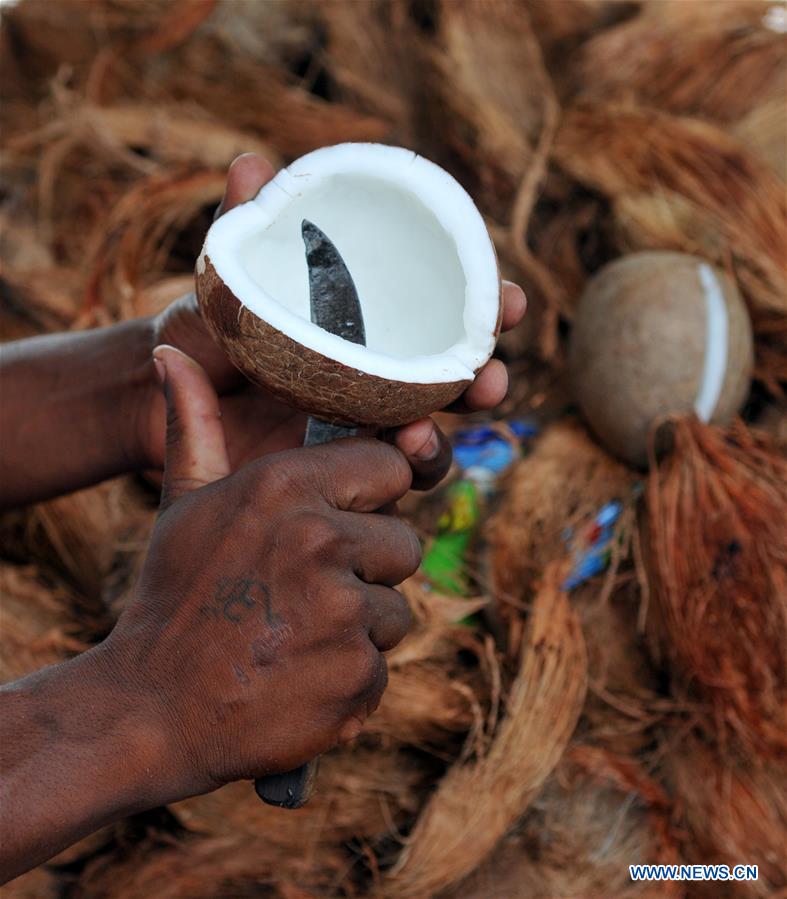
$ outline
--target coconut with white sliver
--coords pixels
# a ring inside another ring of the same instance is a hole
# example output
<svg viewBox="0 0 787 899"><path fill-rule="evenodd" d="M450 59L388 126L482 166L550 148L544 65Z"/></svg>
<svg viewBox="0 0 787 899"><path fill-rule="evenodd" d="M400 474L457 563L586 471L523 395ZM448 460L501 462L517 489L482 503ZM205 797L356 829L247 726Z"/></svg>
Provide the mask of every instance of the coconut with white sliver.
<svg viewBox="0 0 787 899"><path fill-rule="evenodd" d="M374 144L345 144L314 151L284 169L253 198L218 219L209 231L197 265L196 286L202 316L235 365L257 383L317 418L341 424L396 426L432 413L457 398L492 355L501 320L501 285L494 248L482 218L468 194L445 170L406 149ZM304 219L313 223L329 237L347 266L357 289L365 325L366 347L322 330L310 321L309 282L302 233Z"/></svg>
<svg viewBox="0 0 787 899"><path fill-rule="evenodd" d="M572 330L569 362L573 392L580 409L601 441L616 455L637 467L647 466L649 435L654 424L669 415L694 413L701 421L724 425L741 409L749 390L753 366L753 337L747 309L734 283L722 271L698 257L675 252L653 251L630 254L604 267L589 281L581 297Z"/></svg>

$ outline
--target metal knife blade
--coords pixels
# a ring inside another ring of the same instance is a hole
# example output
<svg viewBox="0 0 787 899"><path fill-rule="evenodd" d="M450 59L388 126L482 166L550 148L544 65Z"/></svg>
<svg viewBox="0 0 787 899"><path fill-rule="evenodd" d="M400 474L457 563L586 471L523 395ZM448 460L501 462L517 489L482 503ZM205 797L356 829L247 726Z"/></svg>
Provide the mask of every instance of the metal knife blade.
<svg viewBox="0 0 787 899"><path fill-rule="evenodd" d="M304 219L302 223L302 234L305 246L309 277L311 321L327 331L358 344L365 345L365 328L357 290L345 262L332 242L316 225ZM294 809L303 806L309 799L315 782L319 760L315 759L295 770L267 776L256 780L254 785L258 796L267 803L279 807ZM310 416L307 422L304 446L320 445L343 437L354 436L357 429L332 424Z"/></svg>
<svg viewBox="0 0 787 899"><path fill-rule="evenodd" d="M356 288L347 266L335 246L323 231L310 221L303 219L301 228L305 247L309 278L311 320L324 330L357 344L366 345L364 321ZM334 425L309 416L304 446L320 445L342 437L355 436L356 429Z"/></svg>
<svg viewBox="0 0 787 899"><path fill-rule="evenodd" d="M303 219L301 229L306 251L306 259L309 273L310 305L311 320L321 328L356 344L365 345L366 339L363 317L356 288L347 266L331 240L313 222Z"/></svg>

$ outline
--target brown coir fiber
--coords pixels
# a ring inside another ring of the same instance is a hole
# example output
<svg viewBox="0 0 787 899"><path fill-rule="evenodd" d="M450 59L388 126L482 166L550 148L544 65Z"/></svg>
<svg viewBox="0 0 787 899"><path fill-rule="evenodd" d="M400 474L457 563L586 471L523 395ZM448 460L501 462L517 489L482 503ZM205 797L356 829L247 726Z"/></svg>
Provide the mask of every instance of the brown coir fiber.
<svg viewBox="0 0 787 899"><path fill-rule="evenodd" d="M44 867L39 867L26 873L0 888L0 896L4 899L62 899L62 884L55 874Z"/></svg>
<svg viewBox="0 0 787 899"><path fill-rule="evenodd" d="M352 102L354 107L385 121L388 126L390 139L408 147L418 143L418 131L423 126L424 86L422 74L424 48L417 28L403 0L391 0L385 3L347 3L339 1L314 4L314 9L326 36L325 54L327 66L336 82L339 96Z"/></svg>
<svg viewBox="0 0 787 899"><path fill-rule="evenodd" d="M327 899L335 894L331 887L347 870L351 863L341 851L324 849L318 854L283 853L265 834L251 840L247 835L202 839L194 837L165 845L140 842L129 852L99 856L88 864L72 886L73 894L83 899L235 899Z"/></svg>
<svg viewBox="0 0 787 899"><path fill-rule="evenodd" d="M674 692L696 696L710 704L713 727L721 738L732 735L764 755L780 753L787 745L787 644L784 639L787 616L787 548L784 526L787 516L787 458L771 440L738 424L725 431L689 419L673 423L674 450L650 475L647 493L647 513L643 542L647 547L656 614L651 623L671 664Z"/></svg>
<svg viewBox="0 0 787 899"><path fill-rule="evenodd" d="M566 420L550 425L509 475L501 502L487 524L489 585L508 625L510 645L516 644L523 622L515 609L527 607L535 581L548 564L568 557L570 551L565 534L570 527L582 534L603 504L615 500L625 504L612 550L609 570L572 591L573 604L581 623L588 654L588 693L580 726L584 739L620 751L636 752L652 739L652 728L670 711L671 703L658 694L657 673L652 669L640 622L647 607L647 597L639 590L630 570L620 573L630 554L629 537L634 535L634 506L638 476L603 450L579 423Z"/></svg>
<svg viewBox="0 0 787 899"><path fill-rule="evenodd" d="M568 557L569 551L565 537L567 529L588 522L605 502L629 500L637 475L614 459L593 440L585 428L576 421L564 420L549 426L534 443L530 452L518 462L506 480L502 501L486 527L485 535L489 545L488 558L492 593L497 601L503 604L519 605L528 598L535 579L539 578L548 563Z"/></svg>
<svg viewBox="0 0 787 899"><path fill-rule="evenodd" d="M245 836L249 839L264 839L282 854L302 855L352 839L374 840L393 835L420 807L425 770L414 757L399 750L383 750L371 742L367 746L341 747L322 757L315 794L308 804L296 814L261 803L248 781L230 784L216 792L177 803L172 808L182 824L196 833L214 837Z"/></svg>
<svg viewBox="0 0 787 899"><path fill-rule="evenodd" d="M459 676L453 675L449 666L427 661L389 667L388 684L380 705L365 727L365 732L378 735L388 740L424 748L429 746L440 747L451 739L451 734L468 734L481 716L481 707L471 687Z"/></svg>
<svg viewBox="0 0 787 899"><path fill-rule="evenodd" d="M387 688L378 708L368 721L364 731L380 738L383 745L402 744L429 750L442 757L455 755L467 734L468 745L481 736L485 719L497 704L499 676L497 659L488 650L486 643L471 629L458 623L487 604L487 598L458 599L427 590L423 578L416 576L407 580L400 589L408 600L413 620L410 631L403 641L386 655L389 675Z"/></svg>
<svg viewBox="0 0 787 899"><path fill-rule="evenodd" d="M492 857L456 889L441 895L441 899L609 899L677 899L685 894L682 883L632 883L627 865L641 863L668 864L680 861L669 818L669 801L661 788L633 758L578 744L571 746L551 778L514 831L502 841Z"/></svg>
<svg viewBox="0 0 787 899"><path fill-rule="evenodd" d="M385 3L231 0L25 0L4 10L0 29L2 245L0 322L4 338L155 312L189 275L223 183L222 167L239 144L287 160L317 146L355 138L400 142L443 163L470 189L490 223L505 272L527 286L531 312L511 340L512 402L561 410L558 314L567 319L588 275L629 249L674 249L701 255L737 277L755 320L758 375L775 394L787 377L784 270L784 181L783 40L761 22L774 3L544 0L506 4L391 0ZM458 625L469 606L426 591L415 580L404 587L418 618L414 632L389 658L392 686L359 745L339 752L337 781L328 765L317 810L333 809L324 828L304 810L307 851L270 844L270 832L221 834L221 815L234 822L253 799L248 783L221 794L181 830L97 857L69 889L80 896L284 897L369 895L363 876L389 864L397 830L414 833L403 870L404 888L428 894L432 857L436 879L463 897L534 895L543 899L649 895L618 879L639 847L669 846L658 837L665 810L641 779L617 780L562 761L521 816L505 802L493 829L509 831L487 855L482 880L460 880L488 842L482 826L463 837L471 848L462 872L439 846L450 802L443 790L486 777L502 679L515 666L524 616L508 611L509 649L496 658L488 632ZM682 757L667 760L684 861L706 862L712 842L724 864L739 854L759 862L769 888L785 887L758 852L785 826L767 805L777 769L755 795L754 762L731 761L730 746L718 751L718 777L701 745L682 740L677 717L733 707L747 732L770 692L743 689L731 707L724 687L704 684L684 661L702 653L708 680L713 652L731 653L727 623L710 649L703 629L696 646L657 627L659 574L633 585L627 559L571 594L588 653L588 692L575 734L587 745L633 755L646 767L653 730L673 734ZM529 610L539 576L551 559L564 557L563 527L587 520L604 500L630 496L629 478L574 425L547 431L504 489L513 532L495 536L492 579L504 609ZM54 595L78 602L76 583L120 608L131 591L145 544L144 531L83 528L82 510L66 503L44 525L38 518L25 548L56 580L73 575ZM762 666L782 625L753 605L736 624L757 654L736 664ZM642 658L639 611L670 656L672 696ZM525 723L511 755L558 753ZM417 777L457 759L427 816L416 819L435 784ZM13 652L36 668L53 645L34 636ZM708 550L694 566L712 587L717 558ZM367 860L338 843L358 827ZM724 821L747 805L752 815L735 819L739 842L728 840ZM23 896L46 896L48 878L36 872ZM754 551L746 550L743 583L760 584L761 573L750 578ZM742 783L722 805L710 786ZM712 461L714 483L725 478L725 462ZM699 539L698 514L686 502L686 515ZM722 577L721 607L736 595ZM370 771L347 767L356 755Z"/></svg>
<svg viewBox="0 0 787 899"><path fill-rule="evenodd" d="M734 122L774 96L784 103L787 84L787 35L767 25L768 4L755 0L725 0L721 2L685 2L681 0L660 0L655 3L643 3L635 16L593 37L583 45L575 72L577 88L584 94L603 98L635 101L640 105L682 115L692 115L720 122Z"/></svg>
<svg viewBox="0 0 787 899"><path fill-rule="evenodd" d="M609 197L617 223L631 249L674 249L703 255L735 274L752 309L787 314L785 255L787 248L787 200L783 183L770 168L746 152L744 147L719 127L699 120L668 115L619 103L580 100L566 110L553 147L556 161L579 181Z"/></svg>
<svg viewBox="0 0 787 899"><path fill-rule="evenodd" d="M440 125L440 143L459 157L468 176L481 179L474 192L488 211L497 214L498 220L507 221L512 213L512 201L524 178L529 183L543 172L543 153L538 146L551 138L557 112L551 84L543 67L539 45L534 37L525 5L507 0L498 0L493 4L472 0L460 3L443 0L437 6L435 14L437 33L427 52L428 62L427 86L433 93L434 112ZM520 77L524 67L528 72L528 78Z"/></svg>
<svg viewBox="0 0 787 899"><path fill-rule="evenodd" d="M784 108L785 102L784 98L776 98L759 105L736 123L734 134L761 159L768 163L783 181L787 181L787 129L785 121Z"/></svg>
<svg viewBox="0 0 787 899"><path fill-rule="evenodd" d="M18 566L3 562L0 566L0 683L9 682L47 666L63 661L87 648L77 637L79 627L75 614L75 598L66 586L41 577L34 565Z"/></svg>
<svg viewBox="0 0 787 899"><path fill-rule="evenodd" d="M93 487L37 504L25 510L8 513L0 520L0 533L4 554L13 558L31 560L71 584L84 630L99 635L103 633L105 592L110 580L120 575L119 567L131 556L142 555L154 514L142 505L139 491L125 479L116 479Z"/></svg>
<svg viewBox="0 0 787 899"><path fill-rule="evenodd" d="M757 864L759 877L757 881L740 882L733 885L707 884L694 895L716 899L723 897L739 897L743 899L761 899L784 895L787 890L787 854L784 850L787 827L787 766L784 758L768 762L756 758L720 752L705 740L694 735L676 742L664 762L666 780L675 798L675 830L682 838L684 856L689 863L701 859L703 863Z"/></svg>
<svg viewBox="0 0 787 899"><path fill-rule="evenodd" d="M550 568L534 602L528 631L523 642L520 667L505 702L505 715L487 751L470 763L454 765L443 778L418 819L397 864L382 884L386 897L423 897L432 895L462 880L491 853L501 838L528 807L560 759L574 729L584 700L587 673L585 649L578 621L565 596L557 587L560 569Z"/></svg>
<svg viewBox="0 0 787 899"><path fill-rule="evenodd" d="M656 727L665 723L676 710L676 703L672 698L663 696L659 688L659 673L652 665L645 637L640 628L641 617L646 605L639 588L628 571L621 584L607 597L603 578L597 583L591 582L572 592L572 600L580 620L588 654L588 693L577 734L588 744L633 757L646 749L652 743Z"/></svg>

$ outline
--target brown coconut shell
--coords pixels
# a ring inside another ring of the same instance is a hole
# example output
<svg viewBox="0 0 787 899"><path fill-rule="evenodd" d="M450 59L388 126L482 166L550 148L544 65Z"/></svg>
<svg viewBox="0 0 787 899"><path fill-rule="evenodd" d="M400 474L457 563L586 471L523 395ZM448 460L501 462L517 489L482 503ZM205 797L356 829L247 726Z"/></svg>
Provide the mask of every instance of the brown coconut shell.
<svg viewBox="0 0 787 899"><path fill-rule="evenodd" d="M704 260L684 254L665 252L634 253L606 266L587 284L574 320L569 361L574 396L599 439L616 455L635 466L646 467L648 459L648 441L651 430L666 414L691 414L699 391L707 348L706 299L698 271ZM733 282L717 269L714 273L722 293L728 315L728 349L723 382L710 420L715 424L727 424L739 410L749 390L753 364L752 334L746 307Z"/></svg>
<svg viewBox="0 0 787 899"><path fill-rule="evenodd" d="M218 275L210 259L206 255L203 269L196 274L196 289L202 315L230 359L245 375L283 400L323 420L337 424L391 427L411 422L446 406L458 397L469 384L470 380L428 384L412 383L390 380L356 370L302 345L254 314L235 297ZM499 332L502 301L495 333Z"/></svg>

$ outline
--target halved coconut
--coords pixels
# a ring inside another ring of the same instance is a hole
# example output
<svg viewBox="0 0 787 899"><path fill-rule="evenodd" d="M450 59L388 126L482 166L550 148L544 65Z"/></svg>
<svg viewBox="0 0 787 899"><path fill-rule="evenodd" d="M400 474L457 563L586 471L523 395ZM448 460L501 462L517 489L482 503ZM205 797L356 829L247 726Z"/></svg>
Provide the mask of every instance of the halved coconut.
<svg viewBox="0 0 787 899"><path fill-rule="evenodd" d="M283 170L252 200L228 212L211 226L196 268L196 286L203 317L236 366L251 379L310 414L335 423L392 426L412 421L445 406L459 396L493 352L501 315L500 279L494 249L482 218L468 194L447 172L409 150L376 144L344 144L314 151ZM303 219L313 222L336 246L355 282L363 314L367 343L364 347L331 334L310 321L309 279L301 227Z"/></svg>

